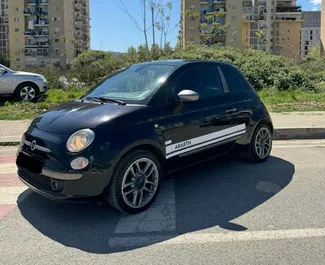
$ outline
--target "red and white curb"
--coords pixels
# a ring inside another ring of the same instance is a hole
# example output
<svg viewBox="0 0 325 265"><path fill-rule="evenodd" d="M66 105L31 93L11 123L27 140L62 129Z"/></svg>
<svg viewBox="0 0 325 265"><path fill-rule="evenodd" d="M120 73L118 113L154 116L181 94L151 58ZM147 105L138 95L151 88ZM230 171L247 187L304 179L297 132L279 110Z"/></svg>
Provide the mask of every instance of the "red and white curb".
<svg viewBox="0 0 325 265"><path fill-rule="evenodd" d="M4 218L8 214L24 199L22 198L18 199L21 194L28 189L18 178L17 173L17 169L15 163L15 158L14 151L11 153L0 153L0 220Z"/></svg>

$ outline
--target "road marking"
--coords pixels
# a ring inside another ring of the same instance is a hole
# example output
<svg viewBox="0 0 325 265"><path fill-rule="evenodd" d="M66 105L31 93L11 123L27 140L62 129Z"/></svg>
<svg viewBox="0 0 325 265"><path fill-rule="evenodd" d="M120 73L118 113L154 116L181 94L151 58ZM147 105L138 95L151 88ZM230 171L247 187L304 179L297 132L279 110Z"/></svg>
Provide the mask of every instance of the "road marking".
<svg viewBox="0 0 325 265"><path fill-rule="evenodd" d="M19 196L20 195L29 188L25 186L21 187L0 187L0 204L16 204ZM24 197L20 197L18 202L20 202L27 197L25 196L22 196ZM26 195L28 195L30 194L26 194Z"/></svg>
<svg viewBox="0 0 325 265"><path fill-rule="evenodd" d="M174 178L173 178L163 183L160 191L155 203L150 206L150 208L143 212L136 215L122 215L116 227L115 232L116 234L127 233L155 232L159 232L166 231L170 232L176 230L176 216L175 193L175 187Z"/></svg>
<svg viewBox="0 0 325 265"><path fill-rule="evenodd" d="M7 163L5 164L0 164L0 173L17 173L17 168L16 164L12 163Z"/></svg>
<svg viewBox="0 0 325 265"><path fill-rule="evenodd" d="M17 205L15 204L0 204L0 220L2 219L14 209Z"/></svg>
<svg viewBox="0 0 325 265"><path fill-rule="evenodd" d="M15 173L4 174L0 173L0 187L12 187L21 186L25 186L20 180L18 177L19 176Z"/></svg>
<svg viewBox="0 0 325 265"><path fill-rule="evenodd" d="M296 239L325 237L325 228L312 228L310 229L303 229L281 230L262 231L240 232L218 233L198 233L198 232L181 235L148 236L128 237L114 237L110 239L109 246L113 248L124 247L145 246L154 244L161 245L197 244L215 243L234 242L239 242L272 240Z"/></svg>

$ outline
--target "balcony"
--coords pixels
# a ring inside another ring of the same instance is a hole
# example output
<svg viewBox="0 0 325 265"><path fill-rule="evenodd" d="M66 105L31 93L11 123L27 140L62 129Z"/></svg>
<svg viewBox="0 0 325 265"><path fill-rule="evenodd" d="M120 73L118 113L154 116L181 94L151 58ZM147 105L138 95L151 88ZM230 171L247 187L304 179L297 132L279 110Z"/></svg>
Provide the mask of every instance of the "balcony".
<svg viewBox="0 0 325 265"><path fill-rule="evenodd" d="M48 0L40 0L39 3L41 5L48 5Z"/></svg>
<svg viewBox="0 0 325 265"><path fill-rule="evenodd" d="M46 19L41 19L37 21L34 21L34 26L37 27L45 27L49 26L49 21Z"/></svg>
<svg viewBox="0 0 325 265"><path fill-rule="evenodd" d="M37 4L37 0L28 0L27 3L27 5L36 5Z"/></svg>
<svg viewBox="0 0 325 265"><path fill-rule="evenodd" d="M49 56L49 49L47 48L28 48L24 49L24 52L25 56L29 56L33 57L40 56Z"/></svg>
<svg viewBox="0 0 325 265"><path fill-rule="evenodd" d="M8 24L9 22L9 21L8 17L0 17L0 24Z"/></svg>
<svg viewBox="0 0 325 265"><path fill-rule="evenodd" d="M282 6L280 7L276 7L276 13L298 13L302 12L302 7L300 6Z"/></svg>
<svg viewBox="0 0 325 265"><path fill-rule="evenodd" d="M49 36L49 32L46 30L28 30L24 32L24 35L27 36Z"/></svg>
<svg viewBox="0 0 325 265"><path fill-rule="evenodd" d="M25 9L23 12L25 16L36 15L37 15L36 9Z"/></svg>

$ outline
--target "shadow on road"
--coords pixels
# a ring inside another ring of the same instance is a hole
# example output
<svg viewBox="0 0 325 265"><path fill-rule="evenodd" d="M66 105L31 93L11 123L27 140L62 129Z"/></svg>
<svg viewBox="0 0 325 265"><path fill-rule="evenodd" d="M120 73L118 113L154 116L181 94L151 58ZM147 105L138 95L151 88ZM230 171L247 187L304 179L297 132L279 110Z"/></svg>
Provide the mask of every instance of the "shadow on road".
<svg viewBox="0 0 325 265"><path fill-rule="evenodd" d="M276 157L271 157L265 164L253 164L240 159L229 160L221 159L211 161L179 172L175 178L176 210L176 230L174 236L217 226L233 231L242 231L250 229L230 221L252 210L268 200L288 185L292 179L294 172L294 165L289 162ZM49 201L33 192L18 206L24 218L40 232L53 240L70 247L93 253L108 253L119 252L131 248L115 249L110 248L110 240L114 235L115 228L120 218L121 214L113 209L97 205L63 204ZM165 240L173 236L165 233ZM149 244L158 243L156 241Z"/></svg>

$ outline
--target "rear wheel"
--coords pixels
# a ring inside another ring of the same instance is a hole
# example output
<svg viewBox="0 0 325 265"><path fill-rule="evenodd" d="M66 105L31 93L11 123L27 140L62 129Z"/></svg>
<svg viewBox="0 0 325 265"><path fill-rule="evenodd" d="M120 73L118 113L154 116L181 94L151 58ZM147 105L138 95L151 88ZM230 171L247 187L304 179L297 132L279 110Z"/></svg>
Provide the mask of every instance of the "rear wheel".
<svg viewBox="0 0 325 265"><path fill-rule="evenodd" d="M21 84L17 89L16 93L16 97L20 100L25 101L31 101L35 99L37 97L38 93L38 89L36 85L34 84Z"/></svg>
<svg viewBox="0 0 325 265"><path fill-rule="evenodd" d="M268 158L270 155L272 148L272 135L271 130L269 126L265 124L260 124L256 129L253 135L249 148L249 157L251 161L260 163L261 162L265 162Z"/></svg>
<svg viewBox="0 0 325 265"><path fill-rule="evenodd" d="M122 159L117 166L113 174L109 188L108 201L116 209L129 214L135 214L146 210L155 200L160 188L161 176L161 166L155 155L147 151L138 150L131 153Z"/></svg>

